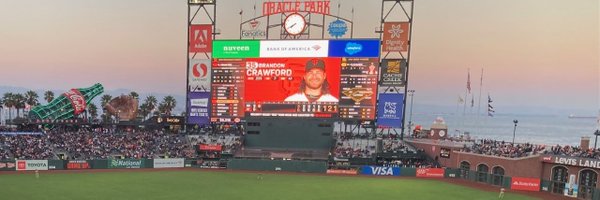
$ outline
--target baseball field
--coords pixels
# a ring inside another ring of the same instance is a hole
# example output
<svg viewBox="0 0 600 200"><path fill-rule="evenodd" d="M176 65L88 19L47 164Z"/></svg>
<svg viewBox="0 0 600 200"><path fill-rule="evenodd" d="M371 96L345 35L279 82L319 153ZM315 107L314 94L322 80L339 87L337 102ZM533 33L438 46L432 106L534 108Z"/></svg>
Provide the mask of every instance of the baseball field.
<svg viewBox="0 0 600 200"><path fill-rule="evenodd" d="M498 192L489 192L436 180L409 178L384 178L292 174L260 174L256 172L232 172L191 170L183 171L145 171L129 170L125 172L121 171L89 172L91 171L55 173L41 173L38 179L33 172L21 173L0 174L0 199L54 199L76 199L80 200L91 199L107 200L122 199L140 199L149 200L153 199L194 200L240 200L245 199L268 200L279 200L283 199L296 200L336 199L351 200L383 199L438 200L463 200L467 199L480 200L493 200L498 199ZM531 199L533 198L508 192L503 199Z"/></svg>

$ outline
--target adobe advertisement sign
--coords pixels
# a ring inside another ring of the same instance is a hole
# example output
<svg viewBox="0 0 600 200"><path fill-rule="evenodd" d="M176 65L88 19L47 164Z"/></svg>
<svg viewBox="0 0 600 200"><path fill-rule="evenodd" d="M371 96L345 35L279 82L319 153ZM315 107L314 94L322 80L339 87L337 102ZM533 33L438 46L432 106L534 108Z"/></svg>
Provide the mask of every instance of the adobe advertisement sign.
<svg viewBox="0 0 600 200"><path fill-rule="evenodd" d="M388 52L395 52L408 51L409 26L409 22L384 22L383 39L382 38L383 46L383 50L381 51Z"/></svg>
<svg viewBox="0 0 600 200"><path fill-rule="evenodd" d="M207 59L189 59L189 75L188 77L189 91L194 92L209 92L210 90L211 64L211 60Z"/></svg>
<svg viewBox="0 0 600 200"><path fill-rule="evenodd" d="M394 128L402 128L403 104L404 94L379 94L379 99L377 119L377 124L379 127Z"/></svg>
<svg viewBox="0 0 600 200"><path fill-rule="evenodd" d="M192 124L201 125L208 124L210 121L209 113L210 92L191 92L187 94L189 99L187 109L188 117L188 124Z"/></svg>
<svg viewBox="0 0 600 200"><path fill-rule="evenodd" d="M210 53L212 49L212 25L210 24L201 24L199 25L190 25L189 28L189 52L192 53Z"/></svg>
<svg viewBox="0 0 600 200"><path fill-rule="evenodd" d="M340 97L340 59L332 58L267 58L253 59L249 58L245 60L245 99L246 105L245 109L246 115L253 116L281 116L300 117L333 117L337 116L338 110L338 104Z"/></svg>
<svg viewBox="0 0 600 200"><path fill-rule="evenodd" d="M41 170L48 170L48 160L16 160L17 166L16 170L18 171Z"/></svg>
<svg viewBox="0 0 600 200"><path fill-rule="evenodd" d="M416 173L416 177L431 178L444 178L444 176L445 170L442 168L417 168Z"/></svg>
<svg viewBox="0 0 600 200"><path fill-rule="evenodd" d="M367 175L386 176L400 176L400 168L398 167L392 167L372 166L363 166L361 170L361 174Z"/></svg>
<svg viewBox="0 0 600 200"><path fill-rule="evenodd" d="M362 120L371 120L375 119L375 112L378 76L379 70L377 58L342 58L341 68L341 80L340 84L341 89L340 100L340 117L347 119Z"/></svg>
<svg viewBox="0 0 600 200"><path fill-rule="evenodd" d="M538 178L528 178L516 177L512 177L511 182L511 190L515 190L534 191L540 191L540 179Z"/></svg>
<svg viewBox="0 0 600 200"><path fill-rule="evenodd" d="M0 159L0 171L15 171L16 169L16 162L14 161L1 161Z"/></svg>
<svg viewBox="0 0 600 200"><path fill-rule="evenodd" d="M384 86L396 86L403 87L404 85L404 73L406 69L407 64L405 59L383 59L381 63L381 85Z"/></svg>

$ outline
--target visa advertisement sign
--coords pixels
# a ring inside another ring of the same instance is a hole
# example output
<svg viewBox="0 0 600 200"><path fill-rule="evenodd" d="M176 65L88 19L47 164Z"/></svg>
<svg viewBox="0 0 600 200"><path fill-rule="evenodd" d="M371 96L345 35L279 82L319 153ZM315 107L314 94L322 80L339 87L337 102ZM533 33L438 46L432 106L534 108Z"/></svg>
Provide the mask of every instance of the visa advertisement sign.
<svg viewBox="0 0 600 200"><path fill-rule="evenodd" d="M372 166L363 166L361 170L361 174L368 175L387 176L400 176L400 168L398 167L392 167Z"/></svg>
<svg viewBox="0 0 600 200"><path fill-rule="evenodd" d="M379 57L380 40L369 40L329 40L329 57Z"/></svg>

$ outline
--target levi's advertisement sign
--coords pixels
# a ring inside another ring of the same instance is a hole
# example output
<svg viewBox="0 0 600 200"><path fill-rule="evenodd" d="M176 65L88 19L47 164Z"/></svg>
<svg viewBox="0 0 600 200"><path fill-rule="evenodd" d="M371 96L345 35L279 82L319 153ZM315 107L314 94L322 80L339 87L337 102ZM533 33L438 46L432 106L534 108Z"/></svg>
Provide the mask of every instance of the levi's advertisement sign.
<svg viewBox="0 0 600 200"><path fill-rule="evenodd" d="M182 158L173 158L169 159L154 159L153 162L154 162L153 164L154 168L183 168L184 166L184 159Z"/></svg>
<svg viewBox="0 0 600 200"><path fill-rule="evenodd" d="M189 30L189 52L192 53L207 53L211 52L212 44L212 25L210 24L203 24L199 25L190 25Z"/></svg>
<svg viewBox="0 0 600 200"><path fill-rule="evenodd" d="M17 163L17 167L16 169L17 171L28 170L26 171L33 170L48 170L48 161L46 160L17 160L16 163Z"/></svg>
<svg viewBox="0 0 600 200"><path fill-rule="evenodd" d="M514 190L534 191L540 191L540 179L538 178L528 178L516 177L512 177L511 182L511 189Z"/></svg>
<svg viewBox="0 0 600 200"><path fill-rule="evenodd" d="M188 79L189 87L189 91L194 92L210 92L211 74L211 60L207 59L189 59L189 75Z"/></svg>
<svg viewBox="0 0 600 200"><path fill-rule="evenodd" d="M398 167L392 167L372 166L363 166L362 169L361 173L365 175L369 175L386 176L399 176L400 174L400 168Z"/></svg>
<svg viewBox="0 0 600 200"><path fill-rule="evenodd" d="M328 57L328 53L329 41L325 40L295 40L291 41L260 41L260 57L276 57L280 58L285 57Z"/></svg>
<svg viewBox="0 0 600 200"><path fill-rule="evenodd" d="M214 40L213 43L213 58L254 58L259 57L260 53L260 40Z"/></svg>
<svg viewBox="0 0 600 200"><path fill-rule="evenodd" d="M128 159L123 159L119 160L109 160L109 163L108 168L142 168L144 164L144 160Z"/></svg>
<svg viewBox="0 0 600 200"><path fill-rule="evenodd" d="M403 103L404 94L387 94L379 94L379 99L377 119L378 126L380 127L401 128L402 123Z"/></svg>
<svg viewBox="0 0 600 200"><path fill-rule="evenodd" d="M548 155L542 155L541 158L542 162L567 165L582 167L600 169L600 160L596 159L583 158L573 157L562 156Z"/></svg>
<svg viewBox="0 0 600 200"><path fill-rule="evenodd" d="M445 170L442 168L417 168L416 171L416 177L433 178L444 178L444 176Z"/></svg>

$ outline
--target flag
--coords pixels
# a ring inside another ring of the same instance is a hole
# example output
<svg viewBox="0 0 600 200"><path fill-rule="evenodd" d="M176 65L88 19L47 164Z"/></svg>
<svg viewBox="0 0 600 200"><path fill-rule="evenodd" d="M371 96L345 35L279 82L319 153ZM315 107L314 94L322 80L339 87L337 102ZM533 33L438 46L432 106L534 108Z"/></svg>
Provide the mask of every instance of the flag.
<svg viewBox="0 0 600 200"><path fill-rule="evenodd" d="M492 117L494 116L493 113L495 113L494 107L490 104L493 102L489 94L488 95L488 116Z"/></svg>
<svg viewBox="0 0 600 200"><path fill-rule="evenodd" d="M458 98L458 103L464 103L464 101L459 95Z"/></svg>
<svg viewBox="0 0 600 200"><path fill-rule="evenodd" d="M467 88L469 95L471 93L471 89L470 74L470 70L468 73Z"/></svg>
<svg viewBox="0 0 600 200"><path fill-rule="evenodd" d="M472 95L471 103L471 107L474 107L474 98Z"/></svg>
<svg viewBox="0 0 600 200"><path fill-rule="evenodd" d="M490 96L488 94L488 103L492 103L493 102Z"/></svg>
<svg viewBox="0 0 600 200"><path fill-rule="evenodd" d="M241 9L239 13L239 15L242 15L243 14L243 10Z"/></svg>

